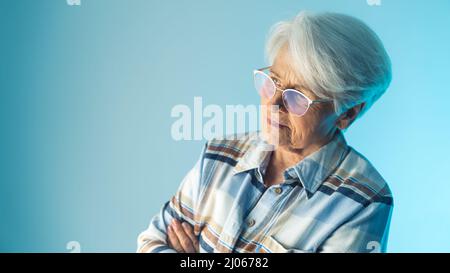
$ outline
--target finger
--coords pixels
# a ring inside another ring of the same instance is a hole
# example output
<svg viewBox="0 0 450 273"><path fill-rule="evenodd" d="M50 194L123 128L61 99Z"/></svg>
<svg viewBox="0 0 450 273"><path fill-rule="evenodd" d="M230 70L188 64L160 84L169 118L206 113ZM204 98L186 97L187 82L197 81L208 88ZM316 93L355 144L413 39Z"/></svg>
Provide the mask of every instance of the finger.
<svg viewBox="0 0 450 273"><path fill-rule="evenodd" d="M177 250L177 238L174 234L173 230L171 228L170 223L167 227L167 242L169 247L173 249Z"/></svg>
<svg viewBox="0 0 450 273"><path fill-rule="evenodd" d="M186 222L183 222L182 225L183 229L190 239L197 253L199 250L199 243L197 238L195 234L192 226Z"/></svg>
<svg viewBox="0 0 450 273"><path fill-rule="evenodd" d="M173 248L175 247L175 243L173 237L173 231L171 230L170 223L167 227L167 243L169 247Z"/></svg>
<svg viewBox="0 0 450 273"><path fill-rule="evenodd" d="M173 248L174 249L179 253L183 253L185 252L179 240L173 227L174 226L169 226L168 231L169 240Z"/></svg>
<svg viewBox="0 0 450 273"><path fill-rule="evenodd" d="M175 220L173 226L176 236L177 234L178 240L186 253L194 253L195 251L195 249L189 237L185 232L180 222Z"/></svg>
<svg viewBox="0 0 450 273"><path fill-rule="evenodd" d="M168 228L168 237L169 243L173 249L174 249L179 253L184 253L183 247L181 245L176 234L171 225L169 225Z"/></svg>
<svg viewBox="0 0 450 273"><path fill-rule="evenodd" d="M190 238L186 233L183 228L180 221L174 221L173 225L172 226L174 229L176 236L177 234L178 240L186 253L195 253L195 248Z"/></svg>

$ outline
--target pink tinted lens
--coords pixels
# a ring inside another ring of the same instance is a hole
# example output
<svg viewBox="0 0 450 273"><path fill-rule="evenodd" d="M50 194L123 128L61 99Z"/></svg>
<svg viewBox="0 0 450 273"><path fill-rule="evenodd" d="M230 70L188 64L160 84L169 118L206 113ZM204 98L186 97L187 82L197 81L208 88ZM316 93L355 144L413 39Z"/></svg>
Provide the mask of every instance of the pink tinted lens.
<svg viewBox="0 0 450 273"><path fill-rule="evenodd" d="M303 95L297 91L295 90L287 89L283 94L283 100L286 107L288 111L296 115L300 116L305 114L309 106L309 103L307 98Z"/></svg>
<svg viewBox="0 0 450 273"><path fill-rule="evenodd" d="M255 87L260 95L261 96L270 99L274 94L276 89L274 84L272 80L269 76L264 73L260 71L256 71L254 75L254 81Z"/></svg>

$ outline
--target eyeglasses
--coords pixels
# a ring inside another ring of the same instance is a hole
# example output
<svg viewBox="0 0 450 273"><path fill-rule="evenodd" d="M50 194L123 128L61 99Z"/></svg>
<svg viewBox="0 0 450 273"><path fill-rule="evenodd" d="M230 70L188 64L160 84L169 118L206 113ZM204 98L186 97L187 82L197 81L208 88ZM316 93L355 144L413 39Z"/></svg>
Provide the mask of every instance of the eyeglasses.
<svg viewBox="0 0 450 273"><path fill-rule="evenodd" d="M308 110L311 104L318 103L331 102L332 100L323 99L315 100L310 99L300 91L293 89L287 89L283 90L277 87L275 83L271 77L262 71L269 69L271 66L268 67L262 68L254 71L254 83L259 95L267 99L271 99L275 94L277 90L282 91L282 98L284 105L289 112L295 115L299 116L303 116Z"/></svg>

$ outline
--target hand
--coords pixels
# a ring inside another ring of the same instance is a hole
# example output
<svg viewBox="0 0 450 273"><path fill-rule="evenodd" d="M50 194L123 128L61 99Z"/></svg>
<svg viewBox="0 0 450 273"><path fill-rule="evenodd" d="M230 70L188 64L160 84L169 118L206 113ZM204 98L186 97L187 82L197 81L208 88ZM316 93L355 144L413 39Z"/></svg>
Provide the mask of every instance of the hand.
<svg viewBox="0 0 450 273"><path fill-rule="evenodd" d="M170 225L169 223L167 234L168 236L168 245L179 253L199 253L199 244L197 238L194 233L192 226L186 222L181 222L175 219L173 219Z"/></svg>

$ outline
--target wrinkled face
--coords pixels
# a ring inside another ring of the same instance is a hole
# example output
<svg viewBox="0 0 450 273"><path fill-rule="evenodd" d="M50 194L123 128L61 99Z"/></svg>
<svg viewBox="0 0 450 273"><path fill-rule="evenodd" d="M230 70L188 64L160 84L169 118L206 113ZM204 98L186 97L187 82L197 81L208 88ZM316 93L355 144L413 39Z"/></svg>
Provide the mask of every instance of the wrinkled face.
<svg viewBox="0 0 450 273"><path fill-rule="evenodd" d="M278 146L282 148L286 148L290 150L304 149L312 145L318 145L325 144L336 131L337 116L334 111L333 102L317 103L313 103L308 110L303 116L297 116L288 112L283 103L282 96L282 92L278 91L271 99L266 99L262 97L261 102L262 106L267 106L265 115L262 115L262 122L267 124L266 134L269 134L269 139L273 139L274 134L278 133ZM290 65L290 59L289 52L286 46L281 48L270 69L270 76L279 87L283 90L289 88L295 89L301 92L312 100L316 100L320 98L306 87L302 80L296 74ZM279 126L275 121L271 121L272 112L277 110ZM270 106L277 106L278 110L274 109Z"/></svg>

